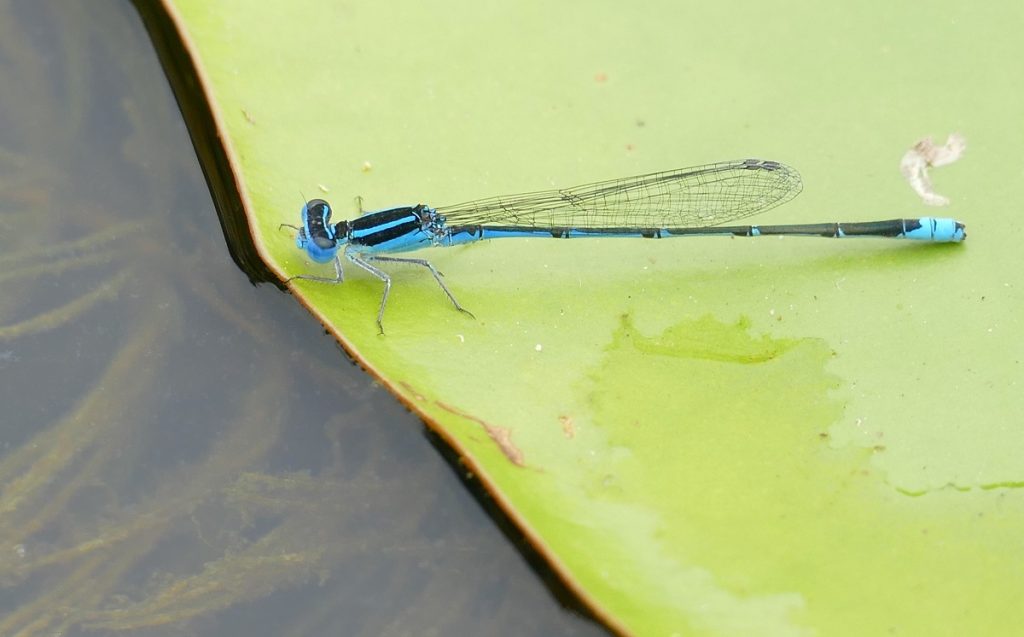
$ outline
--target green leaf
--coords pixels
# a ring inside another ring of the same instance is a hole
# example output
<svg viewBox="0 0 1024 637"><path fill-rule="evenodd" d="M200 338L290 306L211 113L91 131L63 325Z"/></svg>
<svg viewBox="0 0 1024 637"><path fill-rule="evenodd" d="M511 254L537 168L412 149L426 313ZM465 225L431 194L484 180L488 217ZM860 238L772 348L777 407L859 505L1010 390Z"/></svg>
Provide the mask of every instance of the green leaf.
<svg viewBox="0 0 1024 637"><path fill-rule="evenodd" d="M368 209L420 202L436 205L749 156L781 160L799 167L807 184L801 198L765 216L764 223L878 219L930 215L899 174L899 157L921 136L963 132L971 145L965 160L934 172L936 189L954 200L947 211L969 225L966 245L924 246L882 241L838 242L812 239L520 240L423 251L476 320L455 311L422 269L397 266L382 337L374 322L382 284L352 267L343 286L294 280L293 291L366 366L447 440L576 591L610 624L633 635L1008 634L1024 620L1019 570L1024 396L1017 388L1022 356L1019 248L1006 223L1018 209L1024 94L1017 81L1022 8L1008 5L829 3L681 4L447 2L422 4L176 0L182 33L202 70L264 259L284 277L332 271L307 261L279 223L295 223L304 198L322 197L353 217L358 194Z"/></svg>

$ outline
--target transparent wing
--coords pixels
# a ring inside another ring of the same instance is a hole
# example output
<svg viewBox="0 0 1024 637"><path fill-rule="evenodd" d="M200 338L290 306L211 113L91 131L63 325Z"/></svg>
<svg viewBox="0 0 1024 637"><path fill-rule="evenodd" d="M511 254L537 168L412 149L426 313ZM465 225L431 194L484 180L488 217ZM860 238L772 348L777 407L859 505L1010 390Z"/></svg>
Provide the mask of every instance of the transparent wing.
<svg viewBox="0 0 1024 637"><path fill-rule="evenodd" d="M753 159L746 159L705 165L606 181L570 188L496 197L436 208L450 226L517 226L533 228L607 228L620 227L645 228L713 226L756 214L790 200L800 192L803 184L796 170L778 162Z"/></svg>

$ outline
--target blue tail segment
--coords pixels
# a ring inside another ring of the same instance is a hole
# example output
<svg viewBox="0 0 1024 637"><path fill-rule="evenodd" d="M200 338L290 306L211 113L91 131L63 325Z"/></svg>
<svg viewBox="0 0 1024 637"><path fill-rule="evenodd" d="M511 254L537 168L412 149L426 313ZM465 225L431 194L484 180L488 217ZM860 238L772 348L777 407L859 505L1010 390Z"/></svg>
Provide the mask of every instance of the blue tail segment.
<svg viewBox="0 0 1024 637"><path fill-rule="evenodd" d="M383 333L382 321L392 278L370 262L409 263L427 268L456 308L466 313L441 279L440 273L425 260L387 256L428 247L443 247L489 239L524 237L571 238L613 237L662 238L689 236L811 236L833 238L875 237L946 243L962 242L966 237L965 225L953 219L929 217L865 222L727 226L722 225L760 213L793 199L803 189L798 171L777 161L742 159L600 182L575 187L496 197L436 208L421 204L369 212L353 220L331 224L332 206L320 198L305 203L301 212L302 226L288 226L297 230L296 243L314 262L335 264L335 278L299 274L293 278L339 283L344 279L339 254L384 282L385 287L376 322Z"/></svg>
<svg viewBox="0 0 1024 637"><path fill-rule="evenodd" d="M904 229L903 237L909 239L942 242L960 242L966 239L965 225L953 219L946 218L923 217L917 220L917 227Z"/></svg>

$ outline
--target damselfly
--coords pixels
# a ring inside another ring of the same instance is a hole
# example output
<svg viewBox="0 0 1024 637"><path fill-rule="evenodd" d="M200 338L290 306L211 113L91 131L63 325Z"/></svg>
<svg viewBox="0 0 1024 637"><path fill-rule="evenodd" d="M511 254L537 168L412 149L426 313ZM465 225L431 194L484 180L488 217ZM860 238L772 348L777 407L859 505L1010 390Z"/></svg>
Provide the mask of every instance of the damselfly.
<svg viewBox="0 0 1024 637"><path fill-rule="evenodd" d="M802 183L797 170L775 161L750 159L724 162L607 181L574 187L483 199L455 205L433 207L423 204L397 207L367 213L353 220L331 223L332 207L322 199L307 200L302 209L302 226L283 225L297 230L296 245L317 263L334 263L334 278L303 274L290 278L335 283L344 281L339 251L353 263L385 283L376 322L383 334L382 321L391 286L391 277L373 263L409 263L427 268L457 310L467 313L442 280L441 274L427 260L387 255L434 246L451 246L480 240L511 237L625 237L658 238L703 235L764 236L769 235L795 235L837 238L880 237L942 242L961 242L966 236L964 225L952 219L928 217L865 222L745 226L719 225L757 214L793 199L801 191Z"/></svg>

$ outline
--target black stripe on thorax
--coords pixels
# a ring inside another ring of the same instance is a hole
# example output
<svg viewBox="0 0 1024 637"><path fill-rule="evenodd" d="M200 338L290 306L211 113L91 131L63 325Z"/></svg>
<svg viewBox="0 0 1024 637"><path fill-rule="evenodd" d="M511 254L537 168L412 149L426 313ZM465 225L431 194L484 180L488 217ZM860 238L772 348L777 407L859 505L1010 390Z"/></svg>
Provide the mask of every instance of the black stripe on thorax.
<svg viewBox="0 0 1024 637"><path fill-rule="evenodd" d="M348 235L350 243L358 245L373 246L387 242L419 230L423 227L422 205L394 208L364 215L350 222Z"/></svg>

